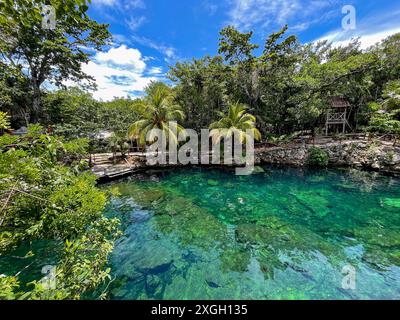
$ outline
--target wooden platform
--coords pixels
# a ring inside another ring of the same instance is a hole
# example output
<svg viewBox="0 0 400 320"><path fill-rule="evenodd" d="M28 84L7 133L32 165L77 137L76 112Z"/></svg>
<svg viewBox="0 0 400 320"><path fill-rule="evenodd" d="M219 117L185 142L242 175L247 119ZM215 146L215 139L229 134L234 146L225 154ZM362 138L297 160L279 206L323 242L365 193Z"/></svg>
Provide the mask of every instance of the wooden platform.
<svg viewBox="0 0 400 320"><path fill-rule="evenodd" d="M140 153L131 154L126 158L122 158L119 153L113 160L113 153L106 153L104 154L98 154L92 155L92 161L93 165L92 172L96 175L99 180L104 179L113 179L121 177L137 172L146 167L146 159L144 154Z"/></svg>

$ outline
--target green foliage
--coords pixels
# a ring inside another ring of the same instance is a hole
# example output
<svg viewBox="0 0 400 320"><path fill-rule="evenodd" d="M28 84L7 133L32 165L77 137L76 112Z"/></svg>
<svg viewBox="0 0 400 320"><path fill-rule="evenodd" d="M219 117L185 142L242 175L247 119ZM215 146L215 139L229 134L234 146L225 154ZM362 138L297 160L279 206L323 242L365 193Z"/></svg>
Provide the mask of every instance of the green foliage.
<svg viewBox="0 0 400 320"><path fill-rule="evenodd" d="M114 161L117 153L117 152L121 152L122 156L124 157L128 151L130 147L130 146L126 141L127 139L126 134L122 135L118 135L114 133L113 132L112 136L107 139L107 147L113 154Z"/></svg>
<svg viewBox="0 0 400 320"><path fill-rule="evenodd" d="M101 50L102 46L108 44L111 36L107 29L107 25L100 24L90 18L86 13L88 9L88 0L41 0L37 1L23 0L17 1L5 0L0 3L0 26L1 30L0 49L8 65L15 66L20 69L28 64L29 68L27 75L30 81L32 95L31 122L37 122L42 111L41 100L41 86L46 80L60 87L66 78L83 84L85 80L94 80L82 72L82 64L88 62L90 57L88 47L97 50ZM41 11L44 5L52 5L56 12L56 29L43 29Z"/></svg>
<svg viewBox="0 0 400 320"><path fill-rule="evenodd" d="M27 137L13 137L13 139L0 139L0 195L2 205L0 209L0 255L11 254L13 250L22 244L39 239L55 240L65 244L60 253L61 257L57 264L56 288L48 289L39 279L29 284L20 282L18 274L9 274L0 278L0 290L2 298L13 299L79 299L83 293L95 288L101 283L107 280L109 271L104 269L108 254L112 251L114 237L118 235L118 220L105 218L102 213L107 200L107 195L96 187L95 176L75 169L73 163L79 163L78 159L86 152L87 140L77 140L65 142L57 137L42 134L42 128L38 126L30 126ZM71 163L71 167L64 166L65 162Z"/></svg>
<svg viewBox="0 0 400 320"><path fill-rule="evenodd" d="M225 60L229 62L232 66L242 62L247 62L253 59L252 51L258 48L260 46L250 43L251 37L252 39L253 32L245 33L241 33L232 26L229 26L222 29L220 33L221 38L220 38L218 54L223 54Z"/></svg>
<svg viewBox="0 0 400 320"><path fill-rule="evenodd" d="M14 300L18 297L17 296L15 292L19 287L19 285L18 281L16 277L9 277L2 275L0 275L0 300Z"/></svg>
<svg viewBox="0 0 400 320"><path fill-rule="evenodd" d="M94 100L91 95L77 88L71 88L67 90L60 90L53 92L46 93L42 99L45 117L42 118L42 123L54 127L54 133L68 137L88 136L91 133L96 133L99 128L99 124L97 122L99 119L99 103Z"/></svg>
<svg viewBox="0 0 400 320"><path fill-rule="evenodd" d="M19 128L26 125L28 114L27 106L31 105L31 97L29 93L30 89L29 86L30 86L29 82L23 74L19 67L13 67L7 66L0 60L0 110L7 112L10 116L11 124L13 128Z"/></svg>
<svg viewBox="0 0 400 320"><path fill-rule="evenodd" d="M400 132L400 121L394 119L395 114L389 113L374 113L371 118L368 126L367 129L369 132L376 132L392 134L399 134Z"/></svg>
<svg viewBox="0 0 400 320"><path fill-rule="evenodd" d="M48 116L43 120L44 124L53 128L55 134L64 136L68 139L73 139L79 137L91 138L92 147L97 148L99 146L96 137L100 132L105 131L111 132L120 137L126 138L127 127L139 119L138 100L124 99L115 99L109 102L98 102L88 93L76 88L70 88L67 90L60 90L53 92L46 93L43 100L45 114Z"/></svg>
<svg viewBox="0 0 400 320"><path fill-rule="evenodd" d="M372 114L366 131L372 132L376 132L392 134L400 134L400 81L390 81L385 85L383 93L382 98L379 102L373 102L368 105L370 109Z"/></svg>
<svg viewBox="0 0 400 320"><path fill-rule="evenodd" d="M327 167L329 161L329 157L326 151L320 148L315 147L311 147L309 150L308 163L309 166L314 167Z"/></svg>
<svg viewBox="0 0 400 320"><path fill-rule="evenodd" d="M288 26L268 36L265 42L263 53L259 56L254 55L257 45L251 42L252 33L242 33L232 27L224 28L221 32L219 52L222 56L208 57L183 63L177 63L169 73L170 79L176 83L175 92L175 99L182 107L188 117L185 126L198 129L218 120L219 112L226 112L228 101L237 101L248 105L251 112L257 119L258 127L263 134L271 133L280 136L303 130L312 130L317 126L323 126L323 115L330 106L329 96L343 96L351 103L350 122L351 126L365 125L370 116L365 111L368 102L380 99L384 93L383 88L388 81L400 78L399 60L396 52L400 48L398 35L390 37L377 46L364 51L360 49L360 42L356 39L344 46L336 47L325 41L303 45L299 43L295 36L287 35Z"/></svg>
<svg viewBox="0 0 400 320"><path fill-rule="evenodd" d="M175 97L175 101L180 105L186 116L185 123L186 127L198 130L208 127L210 123L218 120L218 112L224 111L227 98L228 86L228 82L231 76L228 68L225 66L221 57L206 57L198 60L195 59L191 62L179 62L169 70L169 78L178 84L174 87Z"/></svg>
<svg viewBox="0 0 400 320"><path fill-rule="evenodd" d="M10 117L7 113L0 111L0 134L4 130L10 129Z"/></svg>

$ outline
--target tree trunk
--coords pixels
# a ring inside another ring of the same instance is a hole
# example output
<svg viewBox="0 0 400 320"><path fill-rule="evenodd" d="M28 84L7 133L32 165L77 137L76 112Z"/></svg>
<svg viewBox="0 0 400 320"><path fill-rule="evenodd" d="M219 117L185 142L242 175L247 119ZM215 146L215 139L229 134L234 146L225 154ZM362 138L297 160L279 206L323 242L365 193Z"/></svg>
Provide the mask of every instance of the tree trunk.
<svg viewBox="0 0 400 320"><path fill-rule="evenodd" d="M30 121L32 123L37 123L39 122L39 118L41 111L41 97L40 86L41 84L39 80L34 76L32 78L33 95L32 100L32 108L31 112Z"/></svg>
<svg viewBox="0 0 400 320"><path fill-rule="evenodd" d="M33 91L33 99L31 115L30 120L31 123L38 123L41 106L41 102L40 89L36 88L34 88Z"/></svg>

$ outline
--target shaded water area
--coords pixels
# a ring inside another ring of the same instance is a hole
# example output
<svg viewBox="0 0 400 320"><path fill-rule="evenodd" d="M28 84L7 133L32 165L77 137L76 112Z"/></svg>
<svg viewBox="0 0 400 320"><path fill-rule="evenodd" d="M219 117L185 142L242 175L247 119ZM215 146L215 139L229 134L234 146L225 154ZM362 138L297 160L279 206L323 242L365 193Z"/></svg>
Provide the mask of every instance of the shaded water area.
<svg viewBox="0 0 400 320"><path fill-rule="evenodd" d="M109 288L109 298L114 299L400 299L400 179L372 173L350 170L316 170L258 168L257 173L250 176L237 176L231 171L192 168L137 176L104 186L118 192L107 209L107 215L120 217L125 236L118 240L111 258L111 264L114 280ZM345 290L342 286L345 266L355 267L355 290Z"/></svg>
<svg viewBox="0 0 400 320"><path fill-rule="evenodd" d="M100 293L107 287L109 299L400 299L400 179L356 170L318 170L266 168L257 167L257 173L250 176L236 176L232 170L196 168L177 169L138 175L101 186L115 194L105 212L107 216L120 218L123 235L116 243L110 261L113 281L99 288ZM42 266L58 264L61 243L39 241L30 246L22 246L10 255L0 257L0 274L14 275L18 272L23 283L42 278ZM355 271L355 290L345 290L341 284L352 267ZM23 258L31 249L36 256ZM96 292L85 298L96 298L100 295Z"/></svg>

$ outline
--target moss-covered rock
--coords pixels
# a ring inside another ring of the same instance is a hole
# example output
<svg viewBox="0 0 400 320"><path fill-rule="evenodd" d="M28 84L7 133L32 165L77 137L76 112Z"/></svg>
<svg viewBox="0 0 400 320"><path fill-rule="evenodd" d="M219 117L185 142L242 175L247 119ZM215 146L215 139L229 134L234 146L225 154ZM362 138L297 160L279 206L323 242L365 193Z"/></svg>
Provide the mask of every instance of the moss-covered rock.
<svg viewBox="0 0 400 320"><path fill-rule="evenodd" d="M165 203L161 205L156 207L156 211L155 209L156 214L167 214L171 216L174 216L180 214L184 214L189 211L193 209L193 205L192 204L188 199L181 197L171 197L166 199Z"/></svg>
<svg viewBox="0 0 400 320"><path fill-rule="evenodd" d="M274 236L273 232L271 232L271 229L266 228L266 227L254 224L242 224L238 225L235 231L236 240L240 243L247 244L268 245L272 240Z"/></svg>
<svg viewBox="0 0 400 320"><path fill-rule="evenodd" d="M207 182L208 185L211 186L218 186L219 182L218 184L218 181L211 179L210 178Z"/></svg>
<svg viewBox="0 0 400 320"><path fill-rule="evenodd" d="M216 246L220 243L226 240L227 236L226 231L226 226L219 220L204 209L197 206L189 200L181 198L179 201L179 205L175 207L167 205L167 201L162 203L163 207L161 206L157 208L157 212L166 212L170 218L166 218L165 215L157 216L154 218L156 229L162 232L172 233L179 238L182 243L186 245L188 244L197 245L203 247Z"/></svg>
<svg viewBox="0 0 400 320"><path fill-rule="evenodd" d="M319 191L300 191L292 194L296 200L316 215L320 217L324 217L330 214L332 210L329 207L329 200L330 193L323 190Z"/></svg>
<svg viewBox="0 0 400 320"><path fill-rule="evenodd" d="M223 251L220 257L221 262L223 271L228 271L245 272L250 261L251 255L249 250L242 249L236 248L231 248Z"/></svg>
<svg viewBox="0 0 400 320"><path fill-rule="evenodd" d="M153 205L163 200L166 194L163 190L155 188L145 188L139 185L132 183L124 183L126 184L121 184L117 187L121 196L128 197L132 198L135 202L144 208L149 208Z"/></svg>
<svg viewBox="0 0 400 320"><path fill-rule="evenodd" d="M260 265L260 269L263 273L265 279L273 279L274 277L274 273L276 269L283 270L285 269L284 264L280 261L278 253L271 249L265 248L261 249L257 252L257 257L256 257Z"/></svg>
<svg viewBox="0 0 400 320"><path fill-rule="evenodd" d="M393 248L400 247L400 232L384 228L375 227L365 227L363 228L359 228L354 231L355 235L357 239L362 241L367 244L379 246L383 248Z"/></svg>

